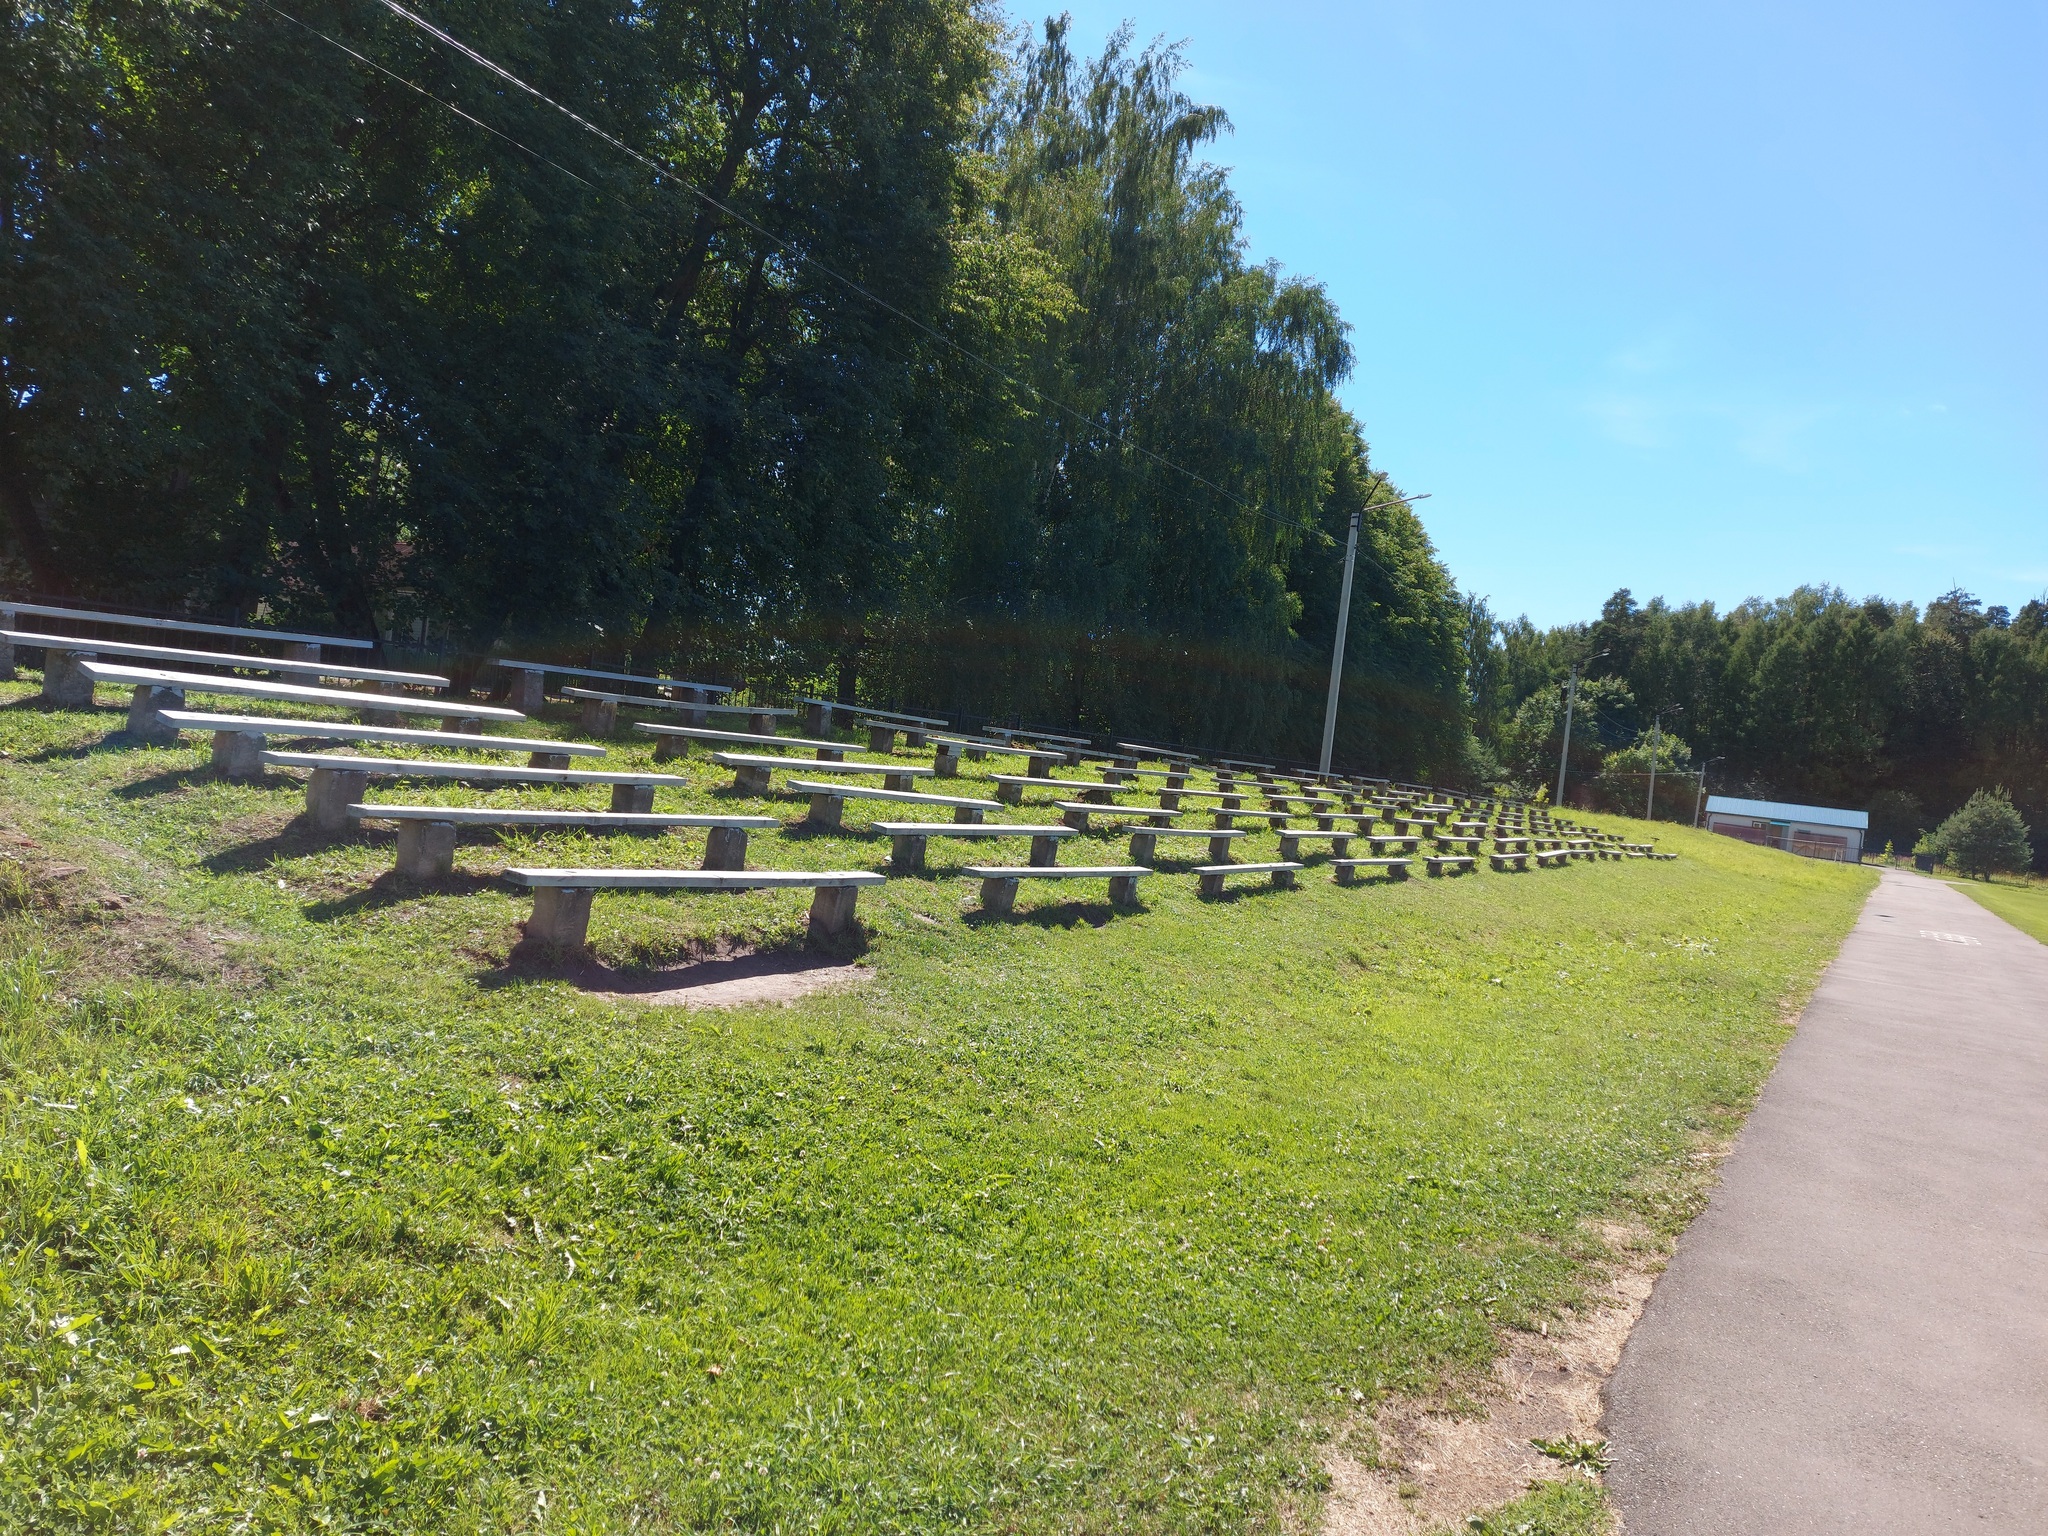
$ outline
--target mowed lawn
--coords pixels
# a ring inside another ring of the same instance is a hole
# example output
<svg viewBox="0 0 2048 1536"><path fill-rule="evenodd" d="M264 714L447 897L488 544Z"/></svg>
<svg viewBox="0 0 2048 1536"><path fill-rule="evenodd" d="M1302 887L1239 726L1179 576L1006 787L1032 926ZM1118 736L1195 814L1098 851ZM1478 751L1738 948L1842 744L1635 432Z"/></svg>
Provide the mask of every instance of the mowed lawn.
<svg viewBox="0 0 2048 1536"><path fill-rule="evenodd" d="M17 701L0 707L4 1090L0 1527L12 1530L1259 1531L1312 1525L1331 1430L1387 1392L1423 1391L1484 1364L1500 1333L1569 1303L1610 1214L1672 1227L1690 1211L1677 1170L1736 1124L1874 877L1664 826L1654 834L1683 858L1341 889L1312 867L1299 890L1201 902L1187 874L1146 879L1141 910L1111 911L1101 888L1026 887L1014 919L982 920L957 866L992 858L988 846L933 841L934 874L860 894L868 985L780 1006L697 1013L605 999L507 962L528 899L493 877L508 862L696 863L702 839L464 838L455 882L425 891L395 880L389 834L323 845L299 830L300 781L230 787L202 773L203 750L130 747L115 709L53 714ZM724 944L801 945L805 895L599 895L592 942L613 966L670 964ZM886 838L756 835L755 865L882 867ZM802 814L800 799L736 800L701 756L657 803ZM372 788L373 798L480 800L447 785ZM1122 861L1122 839L1066 845L1065 863ZM600 791L517 792L526 803L603 803Z"/></svg>
<svg viewBox="0 0 2048 1536"><path fill-rule="evenodd" d="M2048 883L2025 877L1999 876L1989 880L1953 880L1949 882L1991 912L2044 944L2048 944Z"/></svg>

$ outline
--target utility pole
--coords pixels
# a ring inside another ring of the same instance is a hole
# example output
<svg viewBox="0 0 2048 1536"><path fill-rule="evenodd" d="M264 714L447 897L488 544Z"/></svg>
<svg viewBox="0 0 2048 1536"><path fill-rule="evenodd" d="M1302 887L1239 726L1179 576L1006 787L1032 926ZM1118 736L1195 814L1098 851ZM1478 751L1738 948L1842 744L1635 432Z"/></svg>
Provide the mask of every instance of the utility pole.
<svg viewBox="0 0 2048 1536"><path fill-rule="evenodd" d="M1574 661L1571 665L1568 686L1567 706L1556 791L1554 803L1559 807L1563 807L1569 748L1575 705L1576 689L1581 663ZM1607 656L1609 652L1604 650L1584 660L1588 662Z"/></svg>
<svg viewBox="0 0 2048 1536"><path fill-rule="evenodd" d="M1561 808L1564 802L1566 770L1575 704L1578 664L1573 662L1568 683L1567 710L1565 718L1558 776L1554 804Z"/></svg>
<svg viewBox="0 0 2048 1536"><path fill-rule="evenodd" d="M1661 712L1653 716L1653 736L1645 819L1654 821L1654 796L1659 752L1661 744Z"/></svg>
<svg viewBox="0 0 2048 1536"><path fill-rule="evenodd" d="M1348 623L1348 617L1362 513L1363 508L1352 511L1341 582L1334 644L1318 773L1325 776L1330 774Z"/></svg>

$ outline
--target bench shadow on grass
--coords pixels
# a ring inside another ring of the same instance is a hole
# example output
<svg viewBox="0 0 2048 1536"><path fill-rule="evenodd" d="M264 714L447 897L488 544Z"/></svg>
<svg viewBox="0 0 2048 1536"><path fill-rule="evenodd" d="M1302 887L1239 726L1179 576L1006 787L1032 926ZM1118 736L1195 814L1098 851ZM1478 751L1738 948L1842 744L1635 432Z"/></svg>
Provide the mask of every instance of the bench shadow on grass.
<svg viewBox="0 0 2048 1536"><path fill-rule="evenodd" d="M1299 885L1284 888L1275 886L1265 879L1256 884L1236 886L1226 885L1219 894L1198 896L1198 900L1205 905L1231 904L1242 901L1277 896L1291 896L1299 893Z"/></svg>
<svg viewBox="0 0 2048 1536"><path fill-rule="evenodd" d="M856 921L841 933L820 939L756 947L742 946L736 954L717 947L699 954L686 950L674 963L613 965L598 958L589 945L568 946L520 937L501 963L477 974L477 985L486 991L539 981L566 981L585 993L688 1005L685 993L712 988L739 994L726 1001L785 1001L815 988L805 985L806 978L841 979L870 948L866 929Z"/></svg>
<svg viewBox="0 0 2048 1536"><path fill-rule="evenodd" d="M302 813L295 816L274 834L220 850L200 860L200 867L215 875L243 874L262 870L279 858L297 858L329 850L339 843L361 840L320 833L314 830L308 818Z"/></svg>
<svg viewBox="0 0 2048 1536"><path fill-rule="evenodd" d="M495 874L475 874L458 870L449 876L423 881L387 869L369 884L343 896L308 903L301 909L308 920L321 923L331 922L360 912L383 909L431 895L465 896L507 888L505 882Z"/></svg>
<svg viewBox="0 0 2048 1536"><path fill-rule="evenodd" d="M1148 910L1142 903L1120 907L1105 901L1072 900L1051 905L1017 909L1004 913L993 913L978 909L964 914L962 920L968 927L1025 926L1070 929L1083 925L1100 930L1120 917L1141 915Z"/></svg>

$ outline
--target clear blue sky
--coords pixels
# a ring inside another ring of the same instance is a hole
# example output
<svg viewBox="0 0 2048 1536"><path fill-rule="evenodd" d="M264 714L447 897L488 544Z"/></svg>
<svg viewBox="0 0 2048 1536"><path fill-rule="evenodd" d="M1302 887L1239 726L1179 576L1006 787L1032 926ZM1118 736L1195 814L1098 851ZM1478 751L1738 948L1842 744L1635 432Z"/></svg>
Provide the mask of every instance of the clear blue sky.
<svg viewBox="0 0 2048 1536"><path fill-rule="evenodd" d="M1073 5L1076 50L1092 54L1119 20L1186 45L1190 94L1226 108L1236 131L1215 149L1243 201L1252 256L1325 281L1352 327L1360 366L1344 397L1365 424L1379 464L1411 492L1460 586L1544 624L1592 616L1613 589L1727 605L1814 582L1921 602L1955 585L2014 608L2048 586L2048 9L2033 3L1586 5L1091 0Z"/></svg>

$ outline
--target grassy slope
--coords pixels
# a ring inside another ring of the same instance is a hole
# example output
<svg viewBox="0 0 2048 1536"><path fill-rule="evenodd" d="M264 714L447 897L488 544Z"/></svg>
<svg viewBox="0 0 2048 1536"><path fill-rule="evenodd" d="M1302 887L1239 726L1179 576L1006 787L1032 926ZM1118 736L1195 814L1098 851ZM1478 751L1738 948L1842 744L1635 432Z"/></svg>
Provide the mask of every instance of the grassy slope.
<svg viewBox="0 0 2048 1536"><path fill-rule="evenodd" d="M2048 943L2048 884L2038 880L2001 876L1989 881L1959 880L1949 882L1996 915L2041 942Z"/></svg>
<svg viewBox="0 0 2048 1536"><path fill-rule="evenodd" d="M364 1522L395 1530L747 1528L765 1530L1249 1530L1311 1510L1326 1426L1373 1393L1421 1389L1487 1358L1497 1329L1565 1302L1593 1247L1584 1218L1630 1205L1667 1226L1683 1214L1646 1192L1748 1103L1784 1036L1785 1013L1835 949L1872 877L1664 827L1683 859L1343 890L1312 870L1303 890L1200 903L1187 876L1149 879L1142 913L1113 915L1096 892L1027 887L1016 921L981 922L962 879L897 880L860 898L875 984L790 1007L698 1015L605 1002L503 966L526 902L488 877L512 857L492 840L465 841L456 888L416 892L389 875L389 839L317 847L294 832L299 785L223 786L199 775L200 752L103 744L119 717L0 708L0 815L40 845L12 853L83 866L7 922L0 1204L9 1341L0 1372L0 1525L203 1529ZM733 898L600 895L592 938L611 961L660 961L719 937L796 942L806 900L772 893ZM690 863L697 841L560 838L514 845L520 858ZM880 839L757 837L755 864L879 866ZM692 804L732 803L700 758ZM975 845L933 843L935 863L974 862Z"/></svg>

